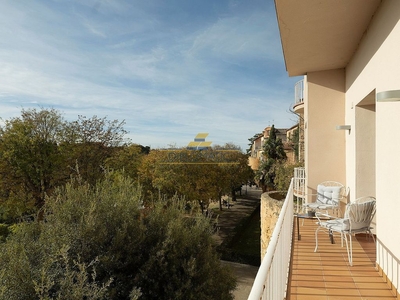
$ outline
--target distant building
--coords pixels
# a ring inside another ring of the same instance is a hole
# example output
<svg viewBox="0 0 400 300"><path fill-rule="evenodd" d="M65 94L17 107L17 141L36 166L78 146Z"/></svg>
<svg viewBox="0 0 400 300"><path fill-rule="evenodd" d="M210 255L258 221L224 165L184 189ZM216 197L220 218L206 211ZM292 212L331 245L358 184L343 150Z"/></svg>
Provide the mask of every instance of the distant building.
<svg viewBox="0 0 400 300"><path fill-rule="evenodd" d="M254 170L258 170L259 165L263 158L263 147L265 143L268 139L270 135L270 131L272 127L268 126L254 139L252 145L249 159L249 163L250 167ZM288 162L294 163L296 160L296 156L294 150L293 144L293 140L294 132L298 129L298 125L295 125L288 129L284 128L276 128L276 136L282 140L284 147L284 149L288 159Z"/></svg>

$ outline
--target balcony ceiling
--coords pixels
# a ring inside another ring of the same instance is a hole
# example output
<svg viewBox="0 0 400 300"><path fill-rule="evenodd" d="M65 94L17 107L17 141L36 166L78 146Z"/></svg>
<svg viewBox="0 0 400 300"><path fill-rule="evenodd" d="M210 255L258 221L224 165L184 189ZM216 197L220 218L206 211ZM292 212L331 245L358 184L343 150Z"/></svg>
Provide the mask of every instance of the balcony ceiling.
<svg viewBox="0 0 400 300"><path fill-rule="evenodd" d="M275 0L277 16L286 67L290 76L295 76L304 75L308 72L344 68L348 63L355 52L362 37L382 0Z"/></svg>

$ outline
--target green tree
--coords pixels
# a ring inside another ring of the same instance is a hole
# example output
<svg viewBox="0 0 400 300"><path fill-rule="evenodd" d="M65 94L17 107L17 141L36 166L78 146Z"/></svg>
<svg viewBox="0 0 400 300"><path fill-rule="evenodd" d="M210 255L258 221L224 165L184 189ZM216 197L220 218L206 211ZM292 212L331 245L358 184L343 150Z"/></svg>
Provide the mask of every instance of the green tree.
<svg viewBox="0 0 400 300"><path fill-rule="evenodd" d="M0 128L0 219L10 222L20 215L42 208L46 195L50 195L57 186L64 184L74 172L79 174L82 179L93 184L102 176L106 162L113 154L119 150L124 141L124 136L126 132L122 127L125 122L110 121L105 118L79 116L77 121L66 122L58 111L51 109L22 109L21 116L5 121L5 125ZM135 173L133 163L131 163L127 171ZM125 159L123 152L119 152L121 159ZM118 165L115 159L109 163Z"/></svg>
<svg viewBox="0 0 400 300"><path fill-rule="evenodd" d="M39 208L44 204L45 196L53 190L55 186L68 177L65 171L64 164L65 157L59 150L58 146L62 139L63 131L66 124L59 112L53 109L40 109L42 110L31 109L25 110L23 109L20 117L13 118L5 121L5 126L0 128L0 181L1 199L4 205L9 200L17 200L21 203L32 203ZM23 207L20 204L15 207ZM6 210L5 205L2 211Z"/></svg>
<svg viewBox="0 0 400 300"><path fill-rule="evenodd" d="M93 186L75 181L57 189L53 196L48 198L43 208L45 221L26 222L18 225L11 236L2 245L0 256L0 298L5 300L46 299L137 299L140 295L140 299L233 299L231 292L235 287L235 279L230 271L222 265L216 252L212 234L212 227L208 219L198 214L188 215L184 208L184 202L178 198L157 200L143 210L141 188L131 179L116 172L107 172L102 180Z"/></svg>
<svg viewBox="0 0 400 300"><path fill-rule="evenodd" d="M257 176L262 187L264 192L268 189L276 189L275 181L276 173L276 169L279 164L284 162L287 159L283 144L281 139L276 136L276 128L272 125L269 136L263 146L263 159L261 163L258 171Z"/></svg>
<svg viewBox="0 0 400 300"><path fill-rule="evenodd" d="M217 146L213 149L219 151L223 156L223 163L219 165L220 173L219 171L218 177L221 184L221 190L224 194L228 194L232 197L232 201L236 201L236 192L241 189L242 185L246 184L254 179L254 173L248 163L248 155L242 153L240 147L231 143L228 143L223 146ZM220 209L222 209L221 198L220 199Z"/></svg>
<svg viewBox="0 0 400 300"><path fill-rule="evenodd" d="M188 202L198 202L202 209L206 208L210 199L216 199L218 194L216 191L215 184L218 180L219 169L217 164L209 160L206 155L208 150L203 151L199 151L183 149L177 149L173 150L152 150L147 156L143 158L142 163L139 169L139 175L140 181L151 193L148 198L155 198L158 194L166 195L170 197L177 194L185 197Z"/></svg>
<svg viewBox="0 0 400 300"><path fill-rule="evenodd" d="M143 157L149 153L149 147L145 147L140 145L134 144L125 145L115 148L110 157L105 159L105 166L112 169L117 170L123 170L125 174L136 180L138 177L138 171Z"/></svg>
<svg viewBox="0 0 400 300"><path fill-rule="evenodd" d="M236 192L241 190L242 185L244 185L253 180L254 176L254 172L251 168L248 163L248 156L240 152L236 152L232 154L231 161L237 162L228 166L228 170L226 170L230 176L229 180L231 196L233 201L236 201Z"/></svg>
<svg viewBox="0 0 400 300"><path fill-rule="evenodd" d="M246 151L246 153L248 156L251 155L252 147L253 143L256 139L260 137L261 134L257 133L259 134L256 134L252 137L248 139L249 143L248 145L249 147Z"/></svg>
<svg viewBox="0 0 400 300"><path fill-rule="evenodd" d="M200 151L183 149L173 150L154 150L142 160L142 164L139 169L140 181L153 191L153 197L159 193L171 196L176 193L184 197L189 201L194 201L198 202L202 210L207 208L210 200L218 200L222 209L221 197L226 194L236 197L236 190L253 178L254 174L248 164L248 160L246 155L242 153L238 147L231 144L223 146L215 146L214 148Z"/></svg>
<svg viewBox="0 0 400 300"><path fill-rule="evenodd" d="M304 166L302 165L304 164L300 163L291 164L287 162L283 162L285 163L281 163L276 166L276 174L275 181L276 189L280 191L287 191L289 187L291 179L293 178L294 174L294 168Z"/></svg>
<svg viewBox="0 0 400 300"><path fill-rule="evenodd" d="M79 175L86 181L93 184L102 176L105 165L105 161L112 156L119 146L123 145L126 132L122 126L126 123L117 120L109 121L106 117L100 118L96 116L89 118L85 116L79 115L77 120L70 122L65 131L65 141L61 146L63 151L68 154L68 164L71 169L78 168Z"/></svg>

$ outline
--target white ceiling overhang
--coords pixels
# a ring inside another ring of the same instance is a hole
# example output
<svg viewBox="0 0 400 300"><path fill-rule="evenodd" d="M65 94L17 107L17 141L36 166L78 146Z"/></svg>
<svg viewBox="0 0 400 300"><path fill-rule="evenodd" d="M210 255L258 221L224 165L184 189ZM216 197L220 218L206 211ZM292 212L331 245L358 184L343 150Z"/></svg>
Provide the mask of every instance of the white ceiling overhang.
<svg viewBox="0 0 400 300"><path fill-rule="evenodd" d="M367 29L373 16L380 4L382 0L275 0L276 10L286 68L290 76L295 76L304 75L309 72L345 68L356 50L364 33Z"/></svg>

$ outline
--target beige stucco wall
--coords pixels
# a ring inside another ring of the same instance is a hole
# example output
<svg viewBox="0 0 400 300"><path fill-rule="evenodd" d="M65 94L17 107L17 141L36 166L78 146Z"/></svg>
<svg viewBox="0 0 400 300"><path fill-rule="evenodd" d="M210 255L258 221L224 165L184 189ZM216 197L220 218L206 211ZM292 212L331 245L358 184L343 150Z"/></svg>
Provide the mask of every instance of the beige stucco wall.
<svg viewBox="0 0 400 300"><path fill-rule="evenodd" d="M347 141L346 156L347 161L346 178L351 189L358 197L365 193L375 193L377 198L376 232L379 240L396 258L400 260L400 233L398 220L400 213L400 157L399 153L400 145L400 102L383 102L375 103L374 98L368 95L390 90L400 90L400 54L399 50L400 40L400 1L383 1L382 5L374 17L355 55L346 69L346 123L351 124L352 128L350 135L346 136ZM362 141L373 137L373 142L367 140L366 144L375 145L375 170L367 170L370 174L364 182L360 181L360 172L365 171L372 161L371 153L364 153L365 157L356 153L361 149L357 149ZM360 112L365 121L359 121L359 114L363 104L369 105L370 110ZM371 180L372 173L375 173L375 182L365 182ZM370 134L363 128L362 124L369 126Z"/></svg>
<svg viewBox="0 0 400 300"><path fill-rule="evenodd" d="M307 194L315 194L317 185L324 181L336 181L346 184L345 171L345 136L346 132L342 130L336 130L336 125L344 125L345 121L345 73L343 69L318 72L308 73L306 78L305 87L306 90L305 95L306 99L305 104L305 158L306 176ZM315 201L309 197L308 202Z"/></svg>

